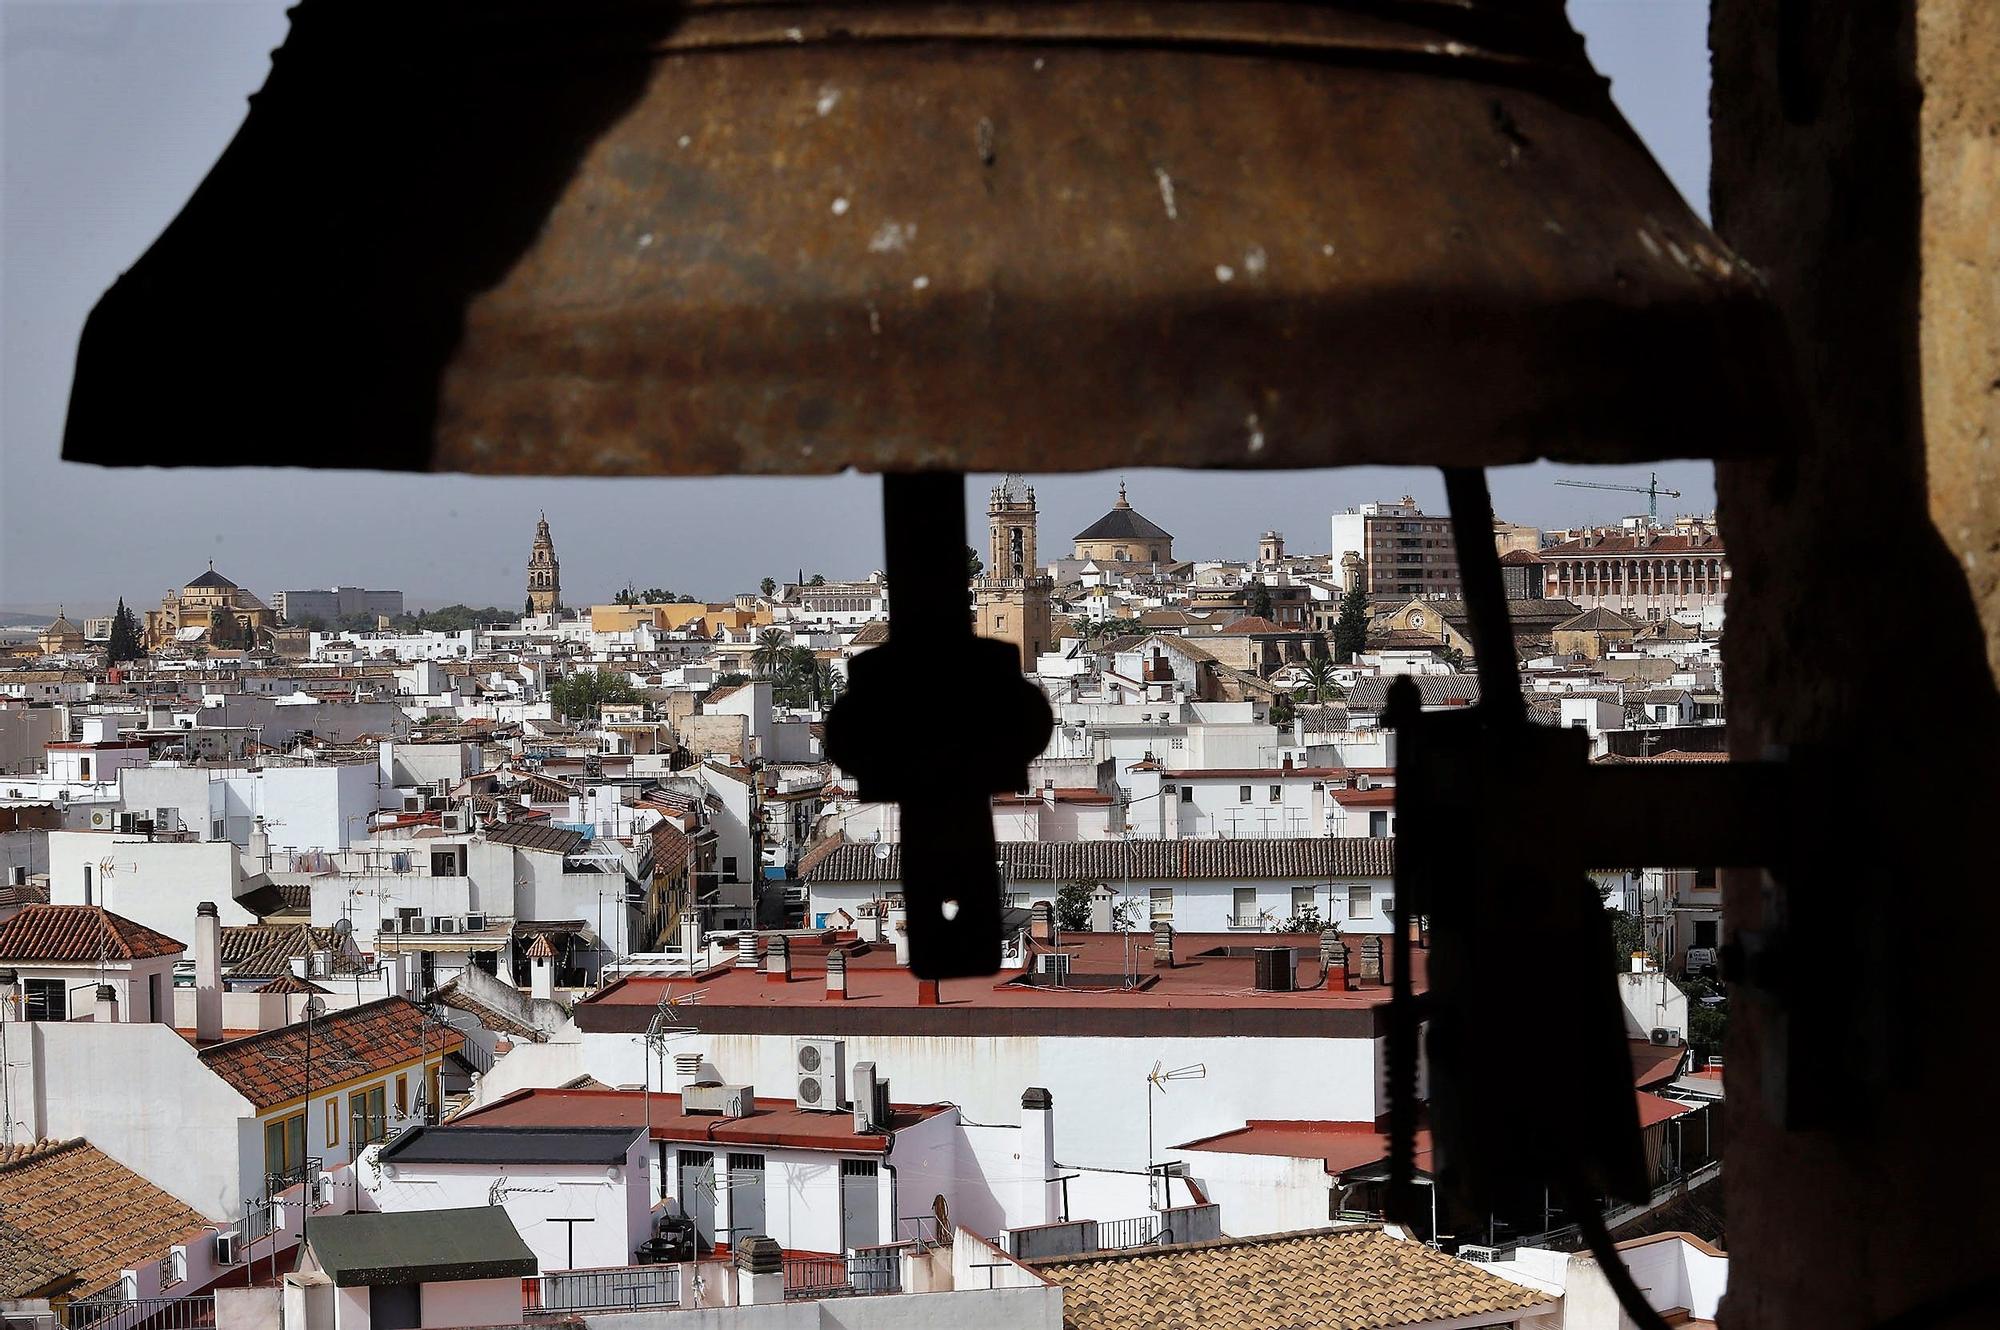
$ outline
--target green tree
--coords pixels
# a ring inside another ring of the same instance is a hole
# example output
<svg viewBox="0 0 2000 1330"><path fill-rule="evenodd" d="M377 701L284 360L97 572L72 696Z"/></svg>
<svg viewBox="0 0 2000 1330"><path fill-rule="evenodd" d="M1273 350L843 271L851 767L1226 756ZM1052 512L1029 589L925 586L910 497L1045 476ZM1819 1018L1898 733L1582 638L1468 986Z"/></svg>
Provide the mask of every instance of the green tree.
<svg viewBox="0 0 2000 1330"><path fill-rule="evenodd" d="M1297 716L1296 704L1291 696L1280 694L1271 701L1268 714L1269 723L1281 727L1289 726Z"/></svg>
<svg viewBox="0 0 2000 1330"><path fill-rule="evenodd" d="M1333 632L1335 656L1338 663L1350 663L1365 646L1368 623L1367 599L1365 589L1358 583L1343 595L1337 620Z"/></svg>
<svg viewBox="0 0 2000 1330"><path fill-rule="evenodd" d="M532 596L524 601L523 617L531 617L535 612Z"/></svg>
<svg viewBox="0 0 2000 1330"><path fill-rule="evenodd" d="M550 690L550 699L558 714L571 720L593 720L599 718L603 705L638 700L638 691L626 676L595 670L587 670L575 673L557 682Z"/></svg>
<svg viewBox="0 0 2000 1330"><path fill-rule="evenodd" d="M144 651L137 616L129 609L120 597L114 616L108 647L108 658L113 665L144 658Z"/></svg>
<svg viewBox="0 0 2000 1330"><path fill-rule="evenodd" d="M1272 620L1275 614L1272 596L1268 587L1259 580L1253 582L1253 592L1250 602L1250 615Z"/></svg>
<svg viewBox="0 0 2000 1330"><path fill-rule="evenodd" d="M1091 906L1093 898L1102 884L1094 880L1077 878L1061 887L1054 903L1054 923L1059 930L1071 932L1092 932Z"/></svg>
<svg viewBox="0 0 2000 1330"><path fill-rule="evenodd" d="M761 594L768 599L774 596L777 590L777 583L773 578L766 576L761 580L759 587Z"/></svg>
<svg viewBox="0 0 2000 1330"><path fill-rule="evenodd" d="M1630 970L1632 955L1643 953L1657 961L1657 957L1645 939L1643 923L1639 918L1621 909L1612 909L1608 912L1613 944L1612 959L1614 973L1624 973Z"/></svg>
<svg viewBox="0 0 2000 1330"><path fill-rule="evenodd" d="M636 592L630 585L620 590L613 596L613 603L620 606L630 606L638 604L638 597Z"/></svg>
<svg viewBox="0 0 2000 1330"><path fill-rule="evenodd" d="M968 582L980 577L985 568L978 553L971 544L965 546Z"/></svg>
<svg viewBox="0 0 2000 1330"><path fill-rule="evenodd" d="M1323 919L1315 903L1308 903L1302 908L1296 909L1291 916L1276 925L1276 931L1288 933L1321 933L1329 926ZM1338 924L1332 926L1338 933Z"/></svg>
<svg viewBox="0 0 2000 1330"><path fill-rule="evenodd" d="M1720 984L1706 978L1690 977L1679 982L1689 998L1687 1039L1699 1058L1705 1059L1723 1054L1729 1023L1729 1013L1725 994Z"/></svg>
<svg viewBox="0 0 2000 1330"><path fill-rule="evenodd" d="M752 654L752 664L757 674L762 677L774 677L791 646L789 637L784 631L776 628L767 628L759 635L756 647Z"/></svg>
<svg viewBox="0 0 2000 1330"><path fill-rule="evenodd" d="M1337 668L1331 659L1323 654L1314 654L1300 669L1302 683L1295 691L1295 696L1302 701L1308 701L1316 705L1324 704L1330 695L1337 697L1341 693L1336 676Z"/></svg>
<svg viewBox="0 0 2000 1330"><path fill-rule="evenodd" d="M233 613L221 606L211 611L208 638L210 646L217 649L233 649L244 645L241 628Z"/></svg>
<svg viewBox="0 0 2000 1330"><path fill-rule="evenodd" d="M1449 647L1442 653L1442 657L1446 664L1455 672L1462 672L1468 660L1463 649L1454 645Z"/></svg>
<svg viewBox="0 0 2000 1330"><path fill-rule="evenodd" d="M816 571L807 584L811 586L816 587L825 585L826 581L825 575Z"/></svg>

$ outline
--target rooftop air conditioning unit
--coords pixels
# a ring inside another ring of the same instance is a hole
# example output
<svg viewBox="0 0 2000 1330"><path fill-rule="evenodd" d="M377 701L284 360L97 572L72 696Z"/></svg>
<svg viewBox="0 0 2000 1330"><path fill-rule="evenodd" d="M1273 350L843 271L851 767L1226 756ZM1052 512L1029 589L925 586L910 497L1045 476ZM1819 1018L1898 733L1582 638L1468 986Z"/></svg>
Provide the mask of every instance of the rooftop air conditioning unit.
<svg viewBox="0 0 2000 1330"><path fill-rule="evenodd" d="M458 931L458 918L449 916L438 916L432 918L432 932L440 934L452 934Z"/></svg>
<svg viewBox="0 0 2000 1330"><path fill-rule="evenodd" d="M418 813L424 811L426 801L422 795L410 795L403 798L403 811L407 813Z"/></svg>
<svg viewBox="0 0 2000 1330"><path fill-rule="evenodd" d="M841 1092L845 1082L844 1045L841 1040L828 1038L803 1038L795 1041L796 1102L799 1108L813 1111L836 1112L841 1110Z"/></svg>
<svg viewBox="0 0 2000 1330"><path fill-rule="evenodd" d="M483 913L469 913L465 919L465 927L468 932L484 931L487 926L487 915Z"/></svg>
<svg viewBox="0 0 2000 1330"><path fill-rule="evenodd" d="M107 811L100 810L90 813L90 825L93 830L103 830L110 829L113 824L113 815ZM68 792L64 791L64 797L68 798Z"/></svg>
<svg viewBox="0 0 2000 1330"><path fill-rule="evenodd" d="M428 931L427 922L421 914L411 914L401 917L401 932L408 934L424 933Z"/></svg>
<svg viewBox="0 0 2000 1330"><path fill-rule="evenodd" d="M1359 775L1355 778L1354 787L1360 791L1365 791L1372 788L1372 778L1368 775L1364 773Z"/></svg>
<svg viewBox="0 0 2000 1330"><path fill-rule="evenodd" d="M463 833L466 829L466 820L465 813L461 810L449 810L443 812L440 821L440 830L445 833Z"/></svg>
<svg viewBox="0 0 2000 1330"><path fill-rule="evenodd" d="M1664 1027L1653 1027L1650 1032L1650 1042L1654 1045L1664 1046L1673 1043L1673 1031Z"/></svg>
<svg viewBox="0 0 2000 1330"><path fill-rule="evenodd" d="M717 1115L728 1117L747 1117L754 1111L754 1089L748 1085L727 1085L716 1083L690 1083L682 1089L682 1107L685 1114Z"/></svg>
<svg viewBox="0 0 2000 1330"><path fill-rule="evenodd" d="M1062 986L1068 982L1072 959L1069 954L1062 952L1048 952L1041 955L1039 969L1044 978L1056 986Z"/></svg>
<svg viewBox="0 0 2000 1330"><path fill-rule="evenodd" d="M228 1266L240 1262L239 1237L237 1231L222 1231L215 1234L213 1251L215 1264L219 1266Z"/></svg>
<svg viewBox="0 0 2000 1330"><path fill-rule="evenodd" d="M381 918L381 925L379 930L380 934L393 934L399 931L399 919L394 916L386 916Z"/></svg>

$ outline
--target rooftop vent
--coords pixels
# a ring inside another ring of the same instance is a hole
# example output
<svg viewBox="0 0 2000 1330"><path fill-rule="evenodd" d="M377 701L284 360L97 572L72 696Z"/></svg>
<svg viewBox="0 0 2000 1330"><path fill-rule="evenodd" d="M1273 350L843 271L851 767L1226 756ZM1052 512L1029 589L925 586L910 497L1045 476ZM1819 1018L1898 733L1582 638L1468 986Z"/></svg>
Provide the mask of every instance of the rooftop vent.
<svg viewBox="0 0 2000 1330"><path fill-rule="evenodd" d="M747 1117L754 1111L754 1091L751 1085L729 1085L713 1082L689 1083L682 1091L682 1106L685 1114L717 1115L728 1117Z"/></svg>

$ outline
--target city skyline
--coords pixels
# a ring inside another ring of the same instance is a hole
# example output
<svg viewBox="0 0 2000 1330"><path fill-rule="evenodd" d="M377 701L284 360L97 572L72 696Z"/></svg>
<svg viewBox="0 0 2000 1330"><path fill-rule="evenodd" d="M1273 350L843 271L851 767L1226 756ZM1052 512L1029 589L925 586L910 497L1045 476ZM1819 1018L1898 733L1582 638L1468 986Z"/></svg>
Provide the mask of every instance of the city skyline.
<svg viewBox="0 0 2000 1330"><path fill-rule="evenodd" d="M85 612L115 603L151 604L211 559L260 593L344 583L405 589L412 605L516 602L536 511L547 510L576 592L606 596L629 581L715 597L800 570L857 577L880 565L879 486L872 477L562 480L286 470L283 438L274 438L270 471L109 471L57 461L77 336L90 305L171 218L233 133L286 28L282 1L6 7L0 14L5 61L5 247L0 286L5 352L0 408L0 613ZM1281 529L1299 550L1323 549L1329 514L1358 502L1411 494L1436 511L1444 506L1436 472L1360 468L1299 474L1128 472L1136 503L1172 528L1195 557L1247 556L1264 527ZM1577 0L1571 14L1622 108L1676 184L1700 207L1708 173L1706 7ZM1632 509L1613 495L1558 489L1547 483L1568 470L1540 466L1495 473L1494 498L1503 517L1542 526L1610 520ZM1065 538L1109 507L1118 476L1036 477L1046 531ZM1662 466L1662 483L1685 492L1676 509L1704 513L1712 506L1712 468L1705 462ZM199 461L199 421L162 421L160 448L177 462ZM1589 478L1644 484L1643 468L1617 468ZM968 478L974 515L990 477Z"/></svg>

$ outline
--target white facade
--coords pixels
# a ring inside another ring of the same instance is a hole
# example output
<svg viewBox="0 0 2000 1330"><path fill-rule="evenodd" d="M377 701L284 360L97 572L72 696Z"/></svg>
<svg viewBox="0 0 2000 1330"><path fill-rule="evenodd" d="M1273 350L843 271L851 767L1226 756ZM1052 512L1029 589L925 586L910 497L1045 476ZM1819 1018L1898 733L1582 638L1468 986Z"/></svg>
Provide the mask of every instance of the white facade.
<svg viewBox="0 0 2000 1330"><path fill-rule="evenodd" d="M644 1132L635 1128L623 1164L609 1167L598 1165L419 1163L379 1159L377 1147L359 1172L372 1208L383 1211L427 1211L499 1204L536 1257L542 1272L628 1266L651 1231L651 1163Z"/></svg>
<svg viewBox="0 0 2000 1330"><path fill-rule="evenodd" d="M245 889L245 873L238 847L227 841L158 841L111 831L49 832L49 888L51 904L100 905L155 930L185 941L192 939L197 904L216 901L223 924L256 924L258 916L237 902L236 895Z"/></svg>

